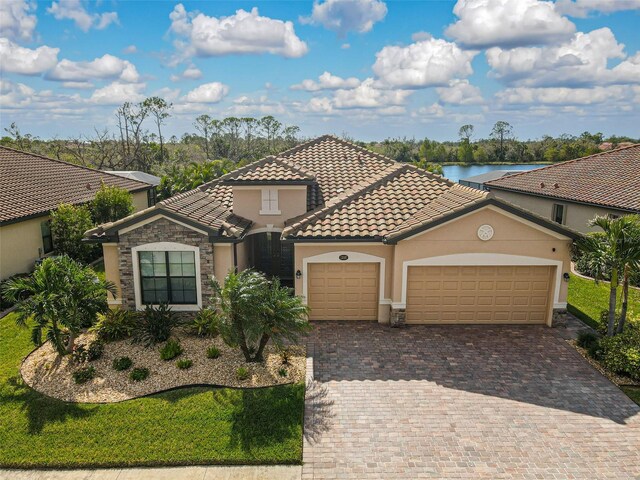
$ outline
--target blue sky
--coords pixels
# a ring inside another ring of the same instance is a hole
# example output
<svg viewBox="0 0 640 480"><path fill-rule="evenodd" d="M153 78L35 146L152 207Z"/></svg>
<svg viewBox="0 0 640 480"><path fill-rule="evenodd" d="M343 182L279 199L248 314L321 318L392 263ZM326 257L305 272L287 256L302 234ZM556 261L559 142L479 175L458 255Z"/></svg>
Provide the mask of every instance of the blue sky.
<svg viewBox="0 0 640 480"><path fill-rule="evenodd" d="M509 121L520 139L596 130L608 134L637 136L640 117L640 0L479 0L435 1L327 0L314 2L213 2L115 1L87 2L79 0L40 1L6 0L0 4L1 127L16 121L22 130L45 138L76 136L116 127L114 112L119 104L158 94L175 105L166 129L170 135L191 132L194 118L203 112L215 117L273 115L286 124L297 124L305 137L324 133L347 134L366 141L396 136L455 140L460 124L475 124L477 136L486 136L497 119Z"/></svg>

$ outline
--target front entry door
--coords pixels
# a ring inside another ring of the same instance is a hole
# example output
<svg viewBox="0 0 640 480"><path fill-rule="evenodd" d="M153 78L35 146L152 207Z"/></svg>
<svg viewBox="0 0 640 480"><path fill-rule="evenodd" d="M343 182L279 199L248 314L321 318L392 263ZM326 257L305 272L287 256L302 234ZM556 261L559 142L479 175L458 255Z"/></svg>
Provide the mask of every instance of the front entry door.
<svg viewBox="0 0 640 480"><path fill-rule="evenodd" d="M250 244L250 265L257 270L263 273L269 277L278 277L284 286L293 287L294 269L293 244L280 242L280 232L266 232L254 234L248 237Z"/></svg>

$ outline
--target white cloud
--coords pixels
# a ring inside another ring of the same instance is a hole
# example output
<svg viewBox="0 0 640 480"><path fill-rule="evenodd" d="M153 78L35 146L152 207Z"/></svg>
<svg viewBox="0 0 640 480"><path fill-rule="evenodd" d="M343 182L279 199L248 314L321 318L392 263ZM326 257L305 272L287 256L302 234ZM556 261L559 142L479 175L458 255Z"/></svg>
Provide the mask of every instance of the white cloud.
<svg viewBox="0 0 640 480"><path fill-rule="evenodd" d="M173 82L178 82L184 80L193 80L200 79L203 75L201 71L195 65L191 65L185 69L182 73L178 74L171 75L170 80Z"/></svg>
<svg viewBox="0 0 640 480"><path fill-rule="evenodd" d="M225 113L226 115L237 116L262 115L281 115L287 113L284 105L280 102L269 99L265 94L255 98L244 95L233 100L233 104Z"/></svg>
<svg viewBox="0 0 640 480"><path fill-rule="evenodd" d="M414 117L441 118L445 116L445 112L443 107L439 103L434 103L428 106L421 107L412 113L413 118Z"/></svg>
<svg viewBox="0 0 640 480"><path fill-rule="evenodd" d="M351 48L350 47L352 46L348 43L344 43L339 47L344 50Z"/></svg>
<svg viewBox="0 0 640 480"><path fill-rule="evenodd" d="M36 92L30 87L22 83L14 83L0 78L0 105L4 108L15 108L29 104L31 98Z"/></svg>
<svg viewBox="0 0 640 480"><path fill-rule="evenodd" d="M120 105L125 102L138 102L144 100L144 91L147 85L143 83L123 83L116 81L104 87L95 90L88 101L91 103L109 105Z"/></svg>
<svg viewBox="0 0 640 480"><path fill-rule="evenodd" d="M0 69L4 72L8 72L29 75L36 75L48 70L56 65L59 48L54 48L46 46L41 46L35 49L32 49L20 46L5 38L0 38Z"/></svg>
<svg viewBox="0 0 640 480"><path fill-rule="evenodd" d="M326 0L323 2L315 0L313 7L312 12L310 17L300 17L301 23L315 24L319 24L330 30L334 31L343 36L352 31L363 33L370 31L375 23L383 20L387 12L387 8L384 2L377 0Z"/></svg>
<svg viewBox="0 0 640 480"><path fill-rule="evenodd" d="M333 103L336 108L377 108L404 104L409 95L414 92L410 90L389 90L377 88L375 82L372 78L366 78L359 86L354 89L339 89L334 93Z"/></svg>
<svg viewBox="0 0 640 480"><path fill-rule="evenodd" d="M419 31L412 34L411 38L413 42L417 42L427 40L429 40L434 37L428 32L423 31Z"/></svg>
<svg viewBox="0 0 640 480"><path fill-rule="evenodd" d="M454 78L466 77L472 73L471 61L477 52L461 50L456 44L440 39L432 38L411 44L405 47L395 46L386 46L376 54L376 61L372 68L383 84L394 87L417 88L435 86L445 86Z"/></svg>
<svg viewBox="0 0 640 480"><path fill-rule="evenodd" d="M322 90L351 89L356 87L360 84L360 80L354 77L344 78L333 75L329 72L326 71L318 77L318 81L307 79L303 80L300 84L293 85L289 88L293 90L303 90L313 92Z"/></svg>
<svg viewBox="0 0 640 480"><path fill-rule="evenodd" d="M92 83L83 81L69 81L67 82L63 82L62 85L63 88L76 89L90 89L95 87Z"/></svg>
<svg viewBox="0 0 640 480"><path fill-rule="evenodd" d="M133 45L133 44L124 48L122 51L125 54L134 54L138 52L136 45Z"/></svg>
<svg viewBox="0 0 640 480"><path fill-rule="evenodd" d="M448 87L440 87L436 89L440 99L444 103L458 105L471 105L484 103L481 91L478 87L470 84L468 80L453 80Z"/></svg>
<svg viewBox="0 0 640 480"><path fill-rule="evenodd" d="M37 19L36 15L30 13L36 9L36 3L25 0L3 0L0 4L0 32L2 32L2 36L10 39L27 41L31 40L37 23Z"/></svg>
<svg viewBox="0 0 640 480"><path fill-rule="evenodd" d="M61 0L52 2L51 6L47 8L47 12L53 15L55 19L59 20L68 19L74 21L77 27L85 32L89 31L92 27L101 30L106 28L113 23L118 23L118 17L117 12L89 13L80 0Z"/></svg>
<svg viewBox="0 0 640 480"><path fill-rule="evenodd" d="M308 49L306 44L296 36L292 22L279 20L260 16L257 8L253 8L250 12L240 9L234 15L226 17L210 17L201 13L188 13L182 4L177 4L170 15L171 22L171 31L186 40L179 39L173 43L180 52L179 61L194 55L202 57L218 56L232 54L256 54L267 53L289 57L300 57L307 53Z"/></svg>
<svg viewBox="0 0 640 480"><path fill-rule="evenodd" d="M553 44L568 38L575 32L575 25L556 10L553 2L537 0L458 0L452 12L460 19L446 29L446 34L452 37L461 45L467 48L485 48L493 46L499 46L505 48L538 44Z"/></svg>
<svg viewBox="0 0 640 480"><path fill-rule="evenodd" d="M183 99L189 103L218 103L229 93L229 86L219 82L212 82L201 85L187 93Z"/></svg>
<svg viewBox="0 0 640 480"><path fill-rule="evenodd" d="M567 88L563 87L555 88L531 88L525 87L509 88L497 93L496 98L500 103L520 105L524 104L547 105L561 106L570 105L589 105L605 103L625 98L630 95L631 89L625 86L611 86L607 87L581 88Z"/></svg>
<svg viewBox="0 0 640 480"><path fill-rule="evenodd" d="M592 12L599 12L607 14L619 11L640 9L640 0L557 0L555 7L558 12L565 15L582 18L587 17Z"/></svg>
<svg viewBox="0 0 640 480"><path fill-rule="evenodd" d="M492 75L508 84L535 87L570 87L640 82L640 56L625 60L612 69L608 69L608 62L613 59L625 59L624 45L618 43L610 29L605 27L588 33L578 32L569 42L555 46L541 47L526 47L504 50L496 47L488 50L486 54L488 62L492 69Z"/></svg>
<svg viewBox="0 0 640 480"><path fill-rule="evenodd" d="M59 81L74 81L79 82L86 81L90 79L117 79L123 82L134 83L139 82L139 75L135 66L130 62L108 54L88 62L77 62L65 59L61 60L46 76L47 79Z"/></svg>

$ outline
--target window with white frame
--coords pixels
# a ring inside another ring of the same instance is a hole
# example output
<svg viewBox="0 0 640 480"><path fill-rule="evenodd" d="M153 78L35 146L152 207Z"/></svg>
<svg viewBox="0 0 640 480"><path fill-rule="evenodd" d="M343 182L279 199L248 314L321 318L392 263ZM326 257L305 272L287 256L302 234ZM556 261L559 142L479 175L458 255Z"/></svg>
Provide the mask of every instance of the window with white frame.
<svg viewBox="0 0 640 480"><path fill-rule="evenodd" d="M554 222L558 223L559 224L565 224L566 218L566 205L560 204L553 204L552 218Z"/></svg>
<svg viewBox="0 0 640 480"><path fill-rule="evenodd" d="M279 209L278 198L278 190L275 188L265 188L261 190L262 194L262 206L260 214L265 215L278 215L282 213Z"/></svg>
<svg viewBox="0 0 640 480"><path fill-rule="evenodd" d="M153 304L166 303L178 305L197 305L196 269L195 264L195 256L193 251L139 251L140 271L140 291L142 295L142 304Z"/></svg>

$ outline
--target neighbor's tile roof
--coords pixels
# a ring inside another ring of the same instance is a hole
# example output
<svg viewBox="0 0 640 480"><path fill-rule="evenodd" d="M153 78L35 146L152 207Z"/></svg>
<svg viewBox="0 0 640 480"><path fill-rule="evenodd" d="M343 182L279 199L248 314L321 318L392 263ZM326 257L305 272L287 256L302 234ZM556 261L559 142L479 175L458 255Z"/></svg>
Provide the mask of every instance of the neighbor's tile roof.
<svg viewBox="0 0 640 480"><path fill-rule="evenodd" d="M505 177L485 183L490 188L505 189L579 202L633 211L640 212L640 143L557 164Z"/></svg>
<svg viewBox="0 0 640 480"><path fill-rule="evenodd" d="M262 160L258 161L234 171L226 175L222 183L255 183L257 184L275 182L296 183L309 183L314 180L314 175L295 165L272 156L269 156Z"/></svg>
<svg viewBox="0 0 640 480"><path fill-rule="evenodd" d="M62 203L80 204L92 200L103 182L107 185L120 187L132 192L141 191L152 187L148 184L39 155L0 146L0 223L16 221L22 218L48 213Z"/></svg>

